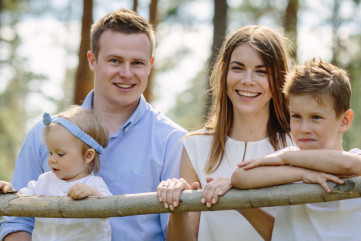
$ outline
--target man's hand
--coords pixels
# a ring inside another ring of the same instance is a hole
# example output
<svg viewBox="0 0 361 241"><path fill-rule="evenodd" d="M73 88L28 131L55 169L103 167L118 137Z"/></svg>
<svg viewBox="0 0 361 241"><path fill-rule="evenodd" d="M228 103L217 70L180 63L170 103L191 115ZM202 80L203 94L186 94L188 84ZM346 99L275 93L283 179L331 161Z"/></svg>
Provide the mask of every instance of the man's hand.
<svg viewBox="0 0 361 241"><path fill-rule="evenodd" d="M14 191L13 187L12 187L11 183L3 181L0 181L0 191L3 191L1 192L6 193L10 191Z"/></svg>

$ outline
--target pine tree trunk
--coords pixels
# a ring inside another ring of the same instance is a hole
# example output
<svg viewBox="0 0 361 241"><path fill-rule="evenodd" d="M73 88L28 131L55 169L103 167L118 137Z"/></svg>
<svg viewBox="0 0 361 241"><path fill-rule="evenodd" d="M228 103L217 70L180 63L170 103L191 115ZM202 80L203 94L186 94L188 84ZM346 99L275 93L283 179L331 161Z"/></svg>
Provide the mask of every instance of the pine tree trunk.
<svg viewBox="0 0 361 241"><path fill-rule="evenodd" d="M152 25L154 29L155 30L156 30L159 22L157 14L158 10L158 0L151 0L150 4L149 5L149 21ZM148 102L151 102L152 101L154 97L152 93L152 89L154 78L154 69L153 69L150 74L148 80L148 84L143 94L145 98ZM154 48L153 52L153 54L155 50Z"/></svg>
<svg viewBox="0 0 361 241"><path fill-rule="evenodd" d="M285 14L284 19L284 28L287 35L290 39L292 41L293 47L291 53L291 57L296 60L297 58L297 30L298 10L298 0L289 0L288 3Z"/></svg>
<svg viewBox="0 0 361 241"><path fill-rule="evenodd" d="M90 28L93 21L93 0L83 0L83 11L81 35L81 39L79 51L79 60L78 67L76 75L74 92L73 103L76 104L82 104L85 98L89 91L93 89L94 84L93 79L93 74L89 67L87 57L87 52L90 48Z"/></svg>
<svg viewBox="0 0 361 241"><path fill-rule="evenodd" d="M209 69L211 70L214 62L225 38L227 26L227 14L228 8L227 1L221 0L214 0L214 7L213 28L214 28L213 35L213 41L211 51L211 56L209 60ZM207 117L210 110L211 104L212 106L212 96L207 94L206 98L206 102L203 116L206 118ZM206 81L206 89L209 90L210 88L209 77L210 73L208 74L208 78Z"/></svg>

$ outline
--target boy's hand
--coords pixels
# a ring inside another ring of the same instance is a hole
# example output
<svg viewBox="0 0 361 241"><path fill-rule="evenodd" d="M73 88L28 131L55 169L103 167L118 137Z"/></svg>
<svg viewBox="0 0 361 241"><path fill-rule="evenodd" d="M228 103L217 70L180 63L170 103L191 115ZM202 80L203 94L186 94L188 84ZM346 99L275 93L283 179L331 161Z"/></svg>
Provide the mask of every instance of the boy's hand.
<svg viewBox="0 0 361 241"><path fill-rule="evenodd" d="M77 183L72 186L71 187L68 192L67 195L73 199L81 199L85 198L89 196L102 196L102 193L100 192L95 188L91 186L81 183Z"/></svg>
<svg viewBox="0 0 361 241"><path fill-rule="evenodd" d="M206 179L207 183L204 188L202 192L202 196L201 203L205 203L208 208L210 208L214 203L215 205L218 201L220 196L222 196L232 188L231 180L228 178L220 178L214 179L211 177L207 177Z"/></svg>
<svg viewBox="0 0 361 241"><path fill-rule="evenodd" d="M284 162L280 155L282 154L280 153L274 153L260 158L256 158L245 161L238 164L238 165L241 169L243 166L244 170L248 170L256 167L263 166L279 166L284 165Z"/></svg>
<svg viewBox="0 0 361 241"><path fill-rule="evenodd" d="M1 192L6 193L10 191L14 191L13 187L12 187L11 183L3 181L0 181L0 191L3 191Z"/></svg>
<svg viewBox="0 0 361 241"><path fill-rule="evenodd" d="M343 180L338 177L334 175L317 171L310 170L308 169L304 169L304 172L302 176L302 180L304 183L317 184L317 183L320 184L323 189L327 192L331 192L331 191L326 182L329 181L331 181L339 184L343 184L344 182Z"/></svg>

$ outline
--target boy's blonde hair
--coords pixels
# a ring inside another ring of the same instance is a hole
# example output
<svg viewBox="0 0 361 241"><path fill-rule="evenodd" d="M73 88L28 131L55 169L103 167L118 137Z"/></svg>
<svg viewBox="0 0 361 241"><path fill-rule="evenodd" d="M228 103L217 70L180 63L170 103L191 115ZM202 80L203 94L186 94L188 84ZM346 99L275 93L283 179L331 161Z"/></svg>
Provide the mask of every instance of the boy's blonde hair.
<svg viewBox="0 0 361 241"><path fill-rule="evenodd" d="M283 92L287 98L293 95L311 94L320 104L324 104L323 97L330 96L334 99L334 108L337 118L351 107L351 86L346 71L327 62L321 60L312 59L311 61L307 62L303 65L297 65L286 77L286 81Z"/></svg>
<svg viewBox="0 0 361 241"><path fill-rule="evenodd" d="M104 148L108 145L108 139L109 137L107 128L104 123L97 114L90 110L87 110L79 106L72 106L65 111L58 114L57 116L72 122L83 131L90 136ZM89 163L89 173L97 173L100 168L100 164L99 153L95 152L94 160ZM93 148L82 141L82 155L84 156L89 148ZM53 122L46 126L44 133L44 137L46 135L50 127L57 124Z"/></svg>

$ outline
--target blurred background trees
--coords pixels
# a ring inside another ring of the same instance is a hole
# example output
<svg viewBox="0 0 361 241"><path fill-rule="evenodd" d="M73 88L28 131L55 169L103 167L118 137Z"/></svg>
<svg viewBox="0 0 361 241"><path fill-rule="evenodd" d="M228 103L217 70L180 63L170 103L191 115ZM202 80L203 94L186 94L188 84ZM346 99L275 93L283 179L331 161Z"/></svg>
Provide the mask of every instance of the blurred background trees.
<svg viewBox="0 0 361 241"><path fill-rule="evenodd" d="M297 62L303 62L314 57L320 57L348 70L353 88L352 107L355 112L355 118L351 130L347 132L344 138L344 148L361 147L361 107L360 103L361 83L361 11L360 0L331 1L321 0L245 0L241 1L231 0L141 0L112 0L107 2L96 0L53 1L39 0L0 0L0 180L9 180L11 176L18 151L27 131L37 121L41 120L41 116L44 111L56 113L72 103L81 104L86 95L93 85L92 74L88 68L86 53L89 48L89 27L93 21L110 11L123 7L135 10L152 22L157 32L156 60L145 96L152 104L182 126L189 130L201 128L208 112L209 102L207 95L209 71L225 37L229 33L246 24L258 24L282 28L293 43L293 56Z"/></svg>

